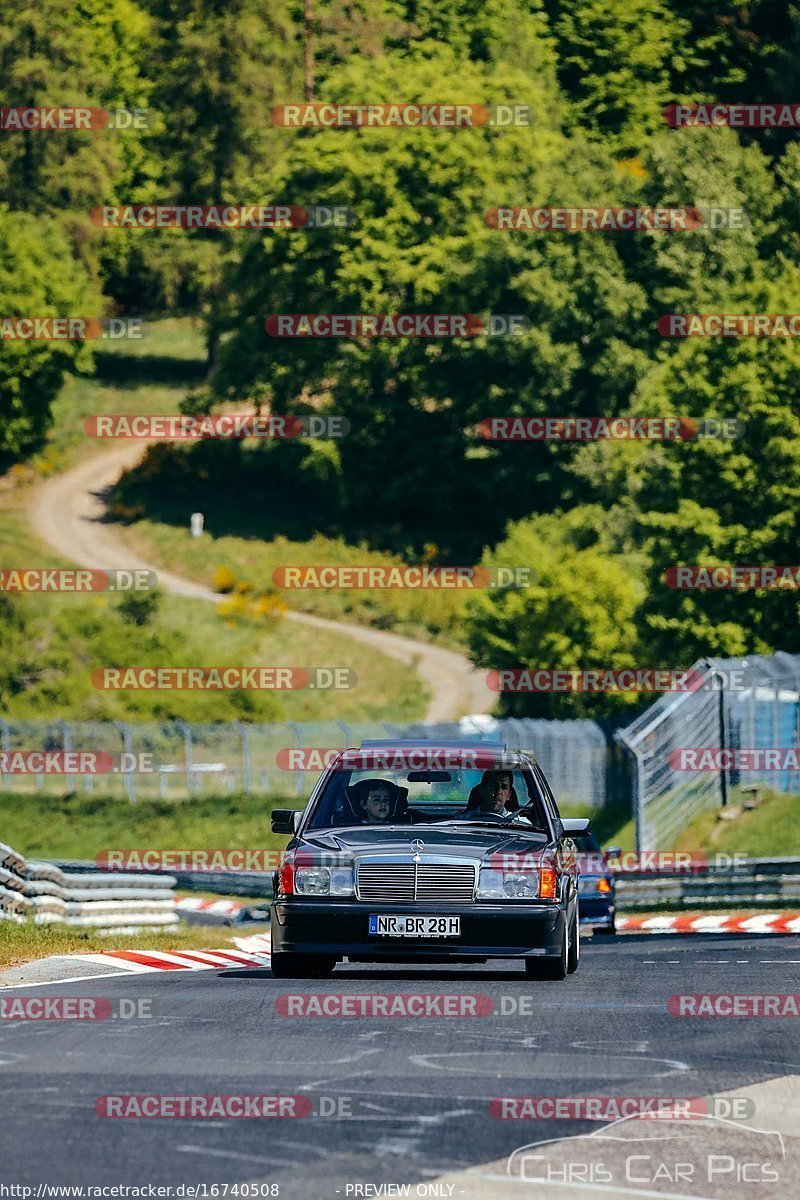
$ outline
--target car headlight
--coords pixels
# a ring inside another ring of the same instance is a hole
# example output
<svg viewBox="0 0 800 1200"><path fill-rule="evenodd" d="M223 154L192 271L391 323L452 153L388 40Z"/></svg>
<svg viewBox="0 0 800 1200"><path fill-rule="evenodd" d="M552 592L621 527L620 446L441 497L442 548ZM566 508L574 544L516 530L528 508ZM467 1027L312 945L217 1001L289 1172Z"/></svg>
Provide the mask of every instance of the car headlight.
<svg viewBox="0 0 800 1200"><path fill-rule="evenodd" d="M294 874L294 889L296 894L320 896L324 895L339 896L354 895L353 866L311 866L296 867Z"/></svg>
<svg viewBox="0 0 800 1200"><path fill-rule="evenodd" d="M540 875L555 875L553 871L505 871L482 867L476 897L480 899L537 899L555 893L547 887L543 888Z"/></svg>

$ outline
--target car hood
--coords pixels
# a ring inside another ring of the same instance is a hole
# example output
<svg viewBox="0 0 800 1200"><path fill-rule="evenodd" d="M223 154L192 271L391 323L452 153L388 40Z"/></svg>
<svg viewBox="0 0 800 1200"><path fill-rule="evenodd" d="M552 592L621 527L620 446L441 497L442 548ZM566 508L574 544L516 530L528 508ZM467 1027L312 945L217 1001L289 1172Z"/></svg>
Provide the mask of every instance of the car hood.
<svg viewBox="0 0 800 1200"><path fill-rule="evenodd" d="M486 828L471 826L463 829L426 826L391 827L378 831L373 826L304 833L296 848L306 851L335 852L356 855L367 853L413 855L412 841L424 843L419 853L461 857L487 857L494 854L514 854L528 856L553 848L546 835L524 832L518 830Z"/></svg>

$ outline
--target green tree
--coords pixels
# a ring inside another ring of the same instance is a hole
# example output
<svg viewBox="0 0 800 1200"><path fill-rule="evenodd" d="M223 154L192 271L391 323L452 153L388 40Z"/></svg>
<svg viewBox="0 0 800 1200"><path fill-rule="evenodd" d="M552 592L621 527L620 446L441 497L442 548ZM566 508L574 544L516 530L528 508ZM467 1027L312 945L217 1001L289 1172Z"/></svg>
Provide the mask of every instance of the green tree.
<svg viewBox="0 0 800 1200"><path fill-rule="evenodd" d="M531 586L479 592L471 600L465 629L474 663L486 669L568 670L615 669L638 665L635 615L644 593L641 556L612 554L608 538L601 536L595 526L603 514L586 509L558 516L536 517L511 524L503 541L483 558L486 566L528 567L531 572ZM497 698L501 714L520 716L592 716L639 702L635 693L547 693L502 691Z"/></svg>
<svg viewBox="0 0 800 1200"><path fill-rule="evenodd" d="M217 399L267 396L277 411L289 411L297 398L313 397L351 420L352 432L339 447L351 531L399 549L432 541L461 554L479 553L483 544L500 536L506 519L559 504L559 456L545 446L525 447L525 457L497 453L474 440L470 428L484 416L523 411L560 413L593 410L601 396L624 406L631 351L617 350L627 321L634 344L644 336L636 322L645 296L624 279L616 246L609 238L506 233L487 227L483 214L499 205L574 202L575 196L609 194L621 185L600 152L584 145L582 154L560 133L546 73L533 81L507 64L482 68L426 43L413 55L383 57L366 70L361 64L340 68L328 81L328 99L424 100L434 95L468 103L526 95L539 119L537 128L442 130L371 129L300 132L280 178L284 195L318 192L328 203L351 206L359 219L355 229L281 232L248 244L240 270L228 284L236 302L235 326L224 346L214 384ZM266 337L265 317L281 312L417 312L522 314L532 326L525 336L454 339L283 339Z"/></svg>
<svg viewBox="0 0 800 1200"><path fill-rule="evenodd" d="M10 212L0 207L0 313L4 318L73 316L96 317L101 313L100 295L82 267L72 258L70 245L60 225L52 219ZM24 340L3 337L0 341L0 462L7 464L37 449L51 421L51 407L67 371L91 369L90 343L64 340Z"/></svg>
<svg viewBox="0 0 800 1200"><path fill-rule="evenodd" d="M132 0L82 0L78 6L68 0L41 0L35 5L8 10L0 32L0 74L4 81L4 105L36 108L81 106L135 108L147 105L147 88L141 76L140 63L149 27L147 16ZM88 211L113 197L117 187L126 187L148 169L140 131L107 129L51 132L23 130L4 133L0 145L0 195L12 208L54 215L68 214L68 223L89 230Z"/></svg>
<svg viewBox="0 0 800 1200"><path fill-rule="evenodd" d="M570 100L569 119L571 126L602 135L621 152L639 152L648 137L663 124L662 113L669 90L671 60L677 55L679 61L689 25L667 0L576 0L571 5L545 0L557 48L559 81Z"/></svg>
<svg viewBox="0 0 800 1200"><path fill-rule="evenodd" d="M152 141L161 161L162 201L184 204L263 204L275 161L282 154L280 132L272 123L272 106L300 94L299 28L292 25L285 7L274 0L193 0L177 7L168 0L150 0L156 34L147 67L153 86L152 102L162 118ZM220 280L225 259L236 255L246 231L198 230L175 237L167 234L159 238L159 248L167 254L178 276L177 293L201 306L206 319L209 365L215 360L221 309ZM267 193L267 203L276 199Z"/></svg>

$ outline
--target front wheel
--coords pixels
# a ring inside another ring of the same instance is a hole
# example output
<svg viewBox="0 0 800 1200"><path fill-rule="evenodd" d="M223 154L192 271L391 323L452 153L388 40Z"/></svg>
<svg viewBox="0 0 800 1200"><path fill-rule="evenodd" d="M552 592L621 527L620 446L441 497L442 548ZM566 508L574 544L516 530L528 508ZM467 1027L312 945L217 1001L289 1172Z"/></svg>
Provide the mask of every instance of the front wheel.
<svg viewBox="0 0 800 1200"><path fill-rule="evenodd" d="M327 957L283 952L272 952L270 964L273 975L279 978L319 978L331 975L336 965L336 959Z"/></svg>
<svg viewBox="0 0 800 1200"><path fill-rule="evenodd" d="M569 973L570 938L569 927L565 923L565 928L561 943L560 952L557 957L542 957L525 959L525 969L527 977L543 981L564 981Z"/></svg>
<svg viewBox="0 0 800 1200"><path fill-rule="evenodd" d="M574 974L578 969L580 958L580 927L577 912L573 922L572 932L567 957L567 968L568 974Z"/></svg>

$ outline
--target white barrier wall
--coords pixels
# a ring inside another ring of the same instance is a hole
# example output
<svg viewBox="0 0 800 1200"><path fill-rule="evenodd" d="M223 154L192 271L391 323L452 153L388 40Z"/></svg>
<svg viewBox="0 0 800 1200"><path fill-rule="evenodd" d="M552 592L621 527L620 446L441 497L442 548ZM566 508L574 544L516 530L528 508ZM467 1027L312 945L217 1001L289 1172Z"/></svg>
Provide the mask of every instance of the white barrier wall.
<svg viewBox="0 0 800 1200"><path fill-rule="evenodd" d="M176 880L174 876L133 873L83 874L68 873L51 863L25 859L11 847L0 841L0 920L22 922L30 917L37 924L62 924L73 927L133 931L155 927L175 926L178 922L175 895Z"/></svg>

